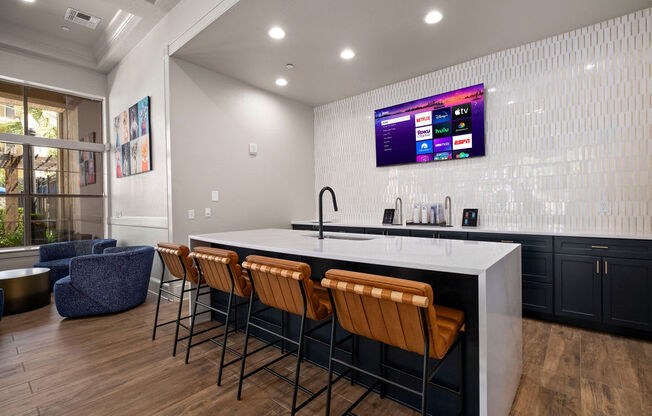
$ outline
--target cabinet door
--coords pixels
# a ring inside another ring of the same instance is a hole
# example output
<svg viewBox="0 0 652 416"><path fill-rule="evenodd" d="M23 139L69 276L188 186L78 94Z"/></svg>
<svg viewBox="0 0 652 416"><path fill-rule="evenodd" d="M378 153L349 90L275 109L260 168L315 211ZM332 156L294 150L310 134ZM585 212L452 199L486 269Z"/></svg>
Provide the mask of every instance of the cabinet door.
<svg viewBox="0 0 652 416"><path fill-rule="evenodd" d="M545 253L522 251L522 274L523 280L553 284L553 253Z"/></svg>
<svg viewBox="0 0 652 416"><path fill-rule="evenodd" d="M652 261L646 260L623 259L607 257L604 261L603 282L603 317L604 323L646 330L652 330Z"/></svg>
<svg viewBox="0 0 652 416"><path fill-rule="evenodd" d="M560 255L555 255L555 285L554 289L555 299L554 305L555 315L600 322L602 309L602 281L601 277L602 271L601 258L594 256Z"/></svg>
<svg viewBox="0 0 652 416"><path fill-rule="evenodd" d="M553 293L552 284L542 283L524 280L522 283L522 299L523 309L526 310L549 314L553 314Z"/></svg>

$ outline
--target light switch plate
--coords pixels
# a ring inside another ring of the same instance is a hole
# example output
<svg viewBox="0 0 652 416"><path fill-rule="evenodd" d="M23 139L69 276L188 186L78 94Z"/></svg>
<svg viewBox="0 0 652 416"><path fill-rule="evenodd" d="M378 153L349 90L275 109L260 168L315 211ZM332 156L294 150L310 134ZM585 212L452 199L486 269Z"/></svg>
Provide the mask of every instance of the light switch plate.
<svg viewBox="0 0 652 416"><path fill-rule="evenodd" d="M215 202L219 200L219 192L217 190L213 190L211 193L211 197L212 201L216 201Z"/></svg>
<svg viewBox="0 0 652 416"><path fill-rule="evenodd" d="M211 208L206 207L208 208L205 208L205 217L211 217L212 212L211 209Z"/></svg>
<svg viewBox="0 0 652 416"><path fill-rule="evenodd" d="M191 220L195 219L195 211L194 209L190 209L189 211L188 209L188 219Z"/></svg>
<svg viewBox="0 0 652 416"><path fill-rule="evenodd" d="M256 143L250 143L249 146L249 155L254 156L257 154L258 148Z"/></svg>
<svg viewBox="0 0 652 416"><path fill-rule="evenodd" d="M599 204L598 209L599 213L605 214L609 214L610 210L610 205L609 201L605 200L603 200L599 202Z"/></svg>

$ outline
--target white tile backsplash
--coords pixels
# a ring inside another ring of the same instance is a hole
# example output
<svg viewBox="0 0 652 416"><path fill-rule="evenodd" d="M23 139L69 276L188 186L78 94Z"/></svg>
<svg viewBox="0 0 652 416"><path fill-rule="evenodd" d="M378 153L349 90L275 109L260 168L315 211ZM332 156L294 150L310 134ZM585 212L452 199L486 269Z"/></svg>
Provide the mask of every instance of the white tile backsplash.
<svg viewBox="0 0 652 416"><path fill-rule="evenodd" d="M403 197L405 215L411 216L410 205L415 201L442 202L447 194L453 198L453 223L460 225L462 208L480 208L480 224L498 227L519 227L532 230L563 230L581 232L604 232L649 235L652 231L652 7L638 12L519 47L500 52L315 108L315 152L316 190L327 184L336 190L340 212L326 215L339 222L358 223L380 222L383 208L393 207L395 196ZM485 83L486 157L379 168L375 166L374 110L471 85ZM600 201L608 201L609 213L600 213Z"/></svg>

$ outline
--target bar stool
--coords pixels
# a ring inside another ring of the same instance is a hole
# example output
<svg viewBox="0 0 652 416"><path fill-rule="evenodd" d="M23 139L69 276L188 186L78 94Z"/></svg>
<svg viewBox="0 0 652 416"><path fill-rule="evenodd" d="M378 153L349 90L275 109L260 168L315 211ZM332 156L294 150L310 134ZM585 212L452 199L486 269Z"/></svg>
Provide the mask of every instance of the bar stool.
<svg viewBox="0 0 652 416"><path fill-rule="evenodd" d="M334 310L331 329L331 343L329 355L329 368L326 416L330 411L332 383L333 362L372 377L378 380L342 414L349 414L376 387L381 386L381 398L384 394L384 386L388 384L412 393L421 397L421 414L426 416L429 385L440 388L457 396L461 413L463 398L463 349L464 313L459 310L433 304L433 291L429 284L396 278L339 270L329 270L321 283L327 288ZM335 347L340 343L335 340L335 325L338 321L345 330L385 344L416 353L423 354L423 373L418 377L385 364L382 353L380 366L381 376L352 365L334 357ZM459 362L458 363L459 387L457 391L446 386L435 384L432 380L445 360L459 344ZM388 379L384 375L387 368L420 380L421 384L421 392ZM430 358L439 360L430 370Z"/></svg>
<svg viewBox="0 0 652 416"><path fill-rule="evenodd" d="M179 339L179 326L189 330L187 326L180 321L190 317L190 315L181 317L183 305L183 300L185 293L191 292L193 288L186 288L186 281L197 285L197 279L198 271L189 257L189 251L188 247L173 243L159 242L155 248L163 265L159 286L152 339L155 340L157 328L166 325L176 322L176 326L173 353L176 357L177 343L189 337L185 336ZM158 324L158 319L161 297L162 293L179 299L177 318L163 323ZM163 288L164 284L174 283L176 282L182 282L182 289L180 295ZM166 268L174 278L168 280L164 280Z"/></svg>
<svg viewBox="0 0 652 416"><path fill-rule="evenodd" d="M217 384L220 387L223 368L240 360L241 354L227 346L228 334L237 331L237 307L247 304L246 300L240 303L234 303L234 295L245 299L250 296L252 286L245 276L246 274L238 263L238 256L235 252L216 248L204 247L197 247L189 256L194 259L199 272L198 277L199 284L203 283L213 289L229 294L227 309L221 310L198 299L200 294L199 285L195 293L195 299L193 308L188 345L186 353L186 363L188 362L191 347L210 341L222 348ZM221 314L226 317L224 323L213 328L218 328L224 326L223 338L222 342L217 341L212 337L192 345L192 339L195 334L194 328L198 305ZM238 357L224 364L226 349ZM234 328L229 330L232 308L233 312Z"/></svg>
<svg viewBox="0 0 652 416"><path fill-rule="evenodd" d="M250 296L244 349L242 358L237 397L240 401L243 380L262 370L266 371L293 385L293 392L291 414L293 415L317 397L327 389L327 385L314 393L299 384L300 369L304 351L304 343L306 338L318 341L320 339L309 336L312 332L328 324L332 313L331 303L327 297L327 292L315 290L314 283L310 278L311 272L310 266L304 263L259 256L249 255L241 266L249 271L252 287ZM278 338L278 340L258 350L281 341L285 341L297 347L245 374L246 358L256 352L247 353L249 336L252 327ZM298 340L288 338L283 334L276 333L251 320L259 319L256 315L270 308L275 308L301 317ZM269 366L296 352L297 356L294 381L272 370ZM298 388L311 396L297 406L297 396ZM258 295L258 300L267 307L253 312L254 294ZM318 325L306 331L306 318L315 321L321 321ZM337 378L345 376L346 372Z"/></svg>

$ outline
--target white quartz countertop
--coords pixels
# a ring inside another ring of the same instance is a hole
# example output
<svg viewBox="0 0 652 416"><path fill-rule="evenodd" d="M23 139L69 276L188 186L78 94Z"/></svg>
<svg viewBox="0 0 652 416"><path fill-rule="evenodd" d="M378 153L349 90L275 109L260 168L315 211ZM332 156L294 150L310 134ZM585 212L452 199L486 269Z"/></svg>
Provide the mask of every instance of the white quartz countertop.
<svg viewBox="0 0 652 416"><path fill-rule="evenodd" d="M519 244L440 239L423 239L406 237L344 233L323 233L327 237L338 237L321 240L316 238L318 232L284 229L259 229L252 230L190 235L189 240L304 256L409 268L463 274L480 275L513 251L519 249Z"/></svg>
<svg viewBox="0 0 652 416"><path fill-rule="evenodd" d="M517 227L514 226L502 228L480 226L474 227L464 227L460 226L444 227L438 226L413 224L405 225L389 225L365 223L346 223L324 222L325 226L357 227L372 228L394 229L425 230L436 232L440 231L445 232L447 231L477 233L501 233L512 234L535 235L563 236L572 237L607 238L637 239L646 240L652 240L652 234L646 233L637 234L637 233L586 232L572 231L561 229L555 229L539 230ZM291 224L296 225L309 225L314 226L319 224L314 220L304 220L302 221L292 221Z"/></svg>

